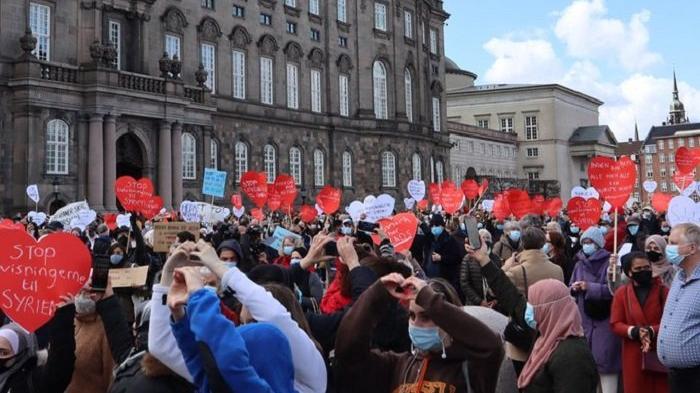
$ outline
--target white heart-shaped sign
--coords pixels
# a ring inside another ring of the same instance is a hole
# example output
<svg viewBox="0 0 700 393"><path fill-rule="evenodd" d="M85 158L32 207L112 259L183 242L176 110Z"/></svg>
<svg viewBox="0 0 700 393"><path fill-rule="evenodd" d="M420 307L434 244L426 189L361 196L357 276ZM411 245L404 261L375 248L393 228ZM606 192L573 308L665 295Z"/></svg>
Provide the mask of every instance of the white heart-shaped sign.
<svg viewBox="0 0 700 393"><path fill-rule="evenodd" d="M46 214L42 212L30 211L28 214L29 219L34 223L39 226L46 222L47 216Z"/></svg>
<svg viewBox="0 0 700 393"><path fill-rule="evenodd" d="M404 198L404 202L406 210L412 210L416 202L413 198Z"/></svg>
<svg viewBox="0 0 700 393"><path fill-rule="evenodd" d="M488 212L491 212L493 209L495 202L494 200L483 200L481 203L483 209Z"/></svg>
<svg viewBox="0 0 700 393"><path fill-rule="evenodd" d="M70 227L71 229L76 228L80 229L80 231L84 231L87 225L82 222L80 218L76 217L77 218L73 218L70 223Z"/></svg>
<svg viewBox="0 0 700 393"><path fill-rule="evenodd" d="M391 196L387 194L383 194L378 197L373 199L371 204L367 204L367 198L365 198L365 212L367 216L367 221L374 223L383 218L391 216L393 212L395 203L395 199Z"/></svg>
<svg viewBox="0 0 700 393"><path fill-rule="evenodd" d="M131 212L127 214L119 214L116 219L116 223L118 228L124 227L131 228L131 224L130 220L131 216Z"/></svg>
<svg viewBox="0 0 700 393"><path fill-rule="evenodd" d="M350 205L345 208L346 212L349 214L353 221L354 222L358 222L361 220L361 216L365 213L365 208L363 202L358 201L354 201L350 203Z"/></svg>
<svg viewBox="0 0 700 393"><path fill-rule="evenodd" d="M578 197L579 197L583 198L587 200L593 198L599 199L599 194L596 189L592 187L586 188L584 188L580 186L577 186L571 189L571 198Z"/></svg>
<svg viewBox="0 0 700 393"><path fill-rule="evenodd" d="M364 198L363 203L365 207L372 205L376 199L377 198L372 195L369 195Z"/></svg>
<svg viewBox="0 0 700 393"><path fill-rule="evenodd" d="M678 186L674 184L676 188L682 195L690 197L696 190L700 190L700 182L694 181L692 181L684 190L680 190Z"/></svg>
<svg viewBox="0 0 700 393"><path fill-rule="evenodd" d="M657 183L655 181L651 180L648 180L643 182L643 187L646 192L651 193L655 191L657 187Z"/></svg>
<svg viewBox="0 0 700 393"><path fill-rule="evenodd" d="M426 191L426 186L424 181L410 180L407 187L410 196L416 201L420 201L424 199Z"/></svg>
<svg viewBox="0 0 700 393"><path fill-rule="evenodd" d="M321 209L321 207L317 204L315 204L315 207L317 211L317 214L320 216L324 214L323 209Z"/></svg>
<svg viewBox="0 0 700 393"><path fill-rule="evenodd" d="M670 225L673 227L679 224L686 223L700 224L700 204L696 203L689 197L681 195L682 196L677 196L671 199L668 209L666 217Z"/></svg>
<svg viewBox="0 0 700 393"><path fill-rule="evenodd" d="M197 204L193 202L189 201L183 201L180 206L180 214L182 218L185 222L200 222L199 210Z"/></svg>
<svg viewBox="0 0 700 393"><path fill-rule="evenodd" d="M241 206L241 208L240 209L235 207L233 209L233 215L238 218L242 217L245 212L245 206Z"/></svg>
<svg viewBox="0 0 700 393"><path fill-rule="evenodd" d="M78 218L80 222L86 226L94 222L97 216L96 212L94 210L90 209L91 210L83 210L78 213Z"/></svg>
<svg viewBox="0 0 700 393"><path fill-rule="evenodd" d="M29 198L36 203L38 203L39 199L40 199L39 194L38 186L35 184L31 185L30 185L26 188L26 192Z"/></svg>

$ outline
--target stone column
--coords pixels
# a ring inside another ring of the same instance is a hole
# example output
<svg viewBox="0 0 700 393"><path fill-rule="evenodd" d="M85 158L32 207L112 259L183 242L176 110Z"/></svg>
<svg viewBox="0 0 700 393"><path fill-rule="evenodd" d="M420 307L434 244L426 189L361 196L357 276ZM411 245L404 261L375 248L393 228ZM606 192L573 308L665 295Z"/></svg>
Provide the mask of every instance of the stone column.
<svg viewBox="0 0 700 393"><path fill-rule="evenodd" d="M103 116L100 114L91 114L89 121L89 133L88 169L88 201L91 208L97 211L104 211L104 201L103 197L104 187L104 180L103 121Z"/></svg>
<svg viewBox="0 0 700 393"><path fill-rule="evenodd" d="M202 152L203 150L203 163L202 168L211 168L211 149L212 127L203 127L202 135L203 147Z"/></svg>
<svg viewBox="0 0 700 393"><path fill-rule="evenodd" d="M175 122L172 127L172 171L173 193L173 207L178 209L183 198L182 169L182 146L181 142L182 134L182 123L178 122Z"/></svg>
<svg viewBox="0 0 700 393"><path fill-rule="evenodd" d="M163 207L167 209L172 209L172 149L172 144L171 123L167 121L161 121L160 126L159 138L158 165L158 193L161 197L163 201Z"/></svg>
<svg viewBox="0 0 700 393"><path fill-rule="evenodd" d="M104 119L104 198L105 210L110 211L115 211L117 210L114 186L116 178L116 118L111 115L106 115Z"/></svg>

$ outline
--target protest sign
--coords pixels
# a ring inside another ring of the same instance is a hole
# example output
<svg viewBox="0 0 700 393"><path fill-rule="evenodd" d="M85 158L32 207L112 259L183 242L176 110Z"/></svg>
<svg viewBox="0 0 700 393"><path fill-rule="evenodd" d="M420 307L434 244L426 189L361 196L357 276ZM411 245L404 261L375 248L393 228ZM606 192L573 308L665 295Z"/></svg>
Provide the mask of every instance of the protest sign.
<svg viewBox="0 0 700 393"><path fill-rule="evenodd" d="M116 225L119 227L126 227L131 229L131 215L130 213L128 214L119 214L116 218Z"/></svg>
<svg viewBox="0 0 700 393"><path fill-rule="evenodd" d="M177 239L177 234L181 232L191 232L197 241L199 238L199 233L200 225L197 223L173 222L166 223L155 223L154 228L154 252L168 252L170 247Z"/></svg>
<svg viewBox="0 0 700 393"><path fill-rule="evenodd" d="M479 185L475 180L471 179L465 179L461 185L461 189L464 195L467 199L472 200L476 198L479 194Z"/></svg>
<svg viewBox="0 0 700 393"><path fill-rule="evenodd" d="M531 199L526 191L518 189L510 189L505 192L505 195L511 212L515 217L519 219L532 212L532 203Z"/></svg>
<svg viewBox="0 0 700 393"><path fill-rule="evenodd" d="M10 219L2 219L4 220L0 220L0 229L19 230L24 231L25 229L24 225L20 222L15 223L15 222Z"/></svg>
<svg viewBox="0 0 700 393"><path fill-rule="evenodd" d="M277 226L271 237L269 237L263 241L264 244L271 248L275 250L281 249L283 240L287 237L291 237L297 240L301 240L301 236L298 235L280 226Z"/></svg>
<svg viewBox="0 0 700 393"><path fill-rule="evenodd" d="M414 200L419 201L423 200L425 198L426 186L424 181L412 180L409 181L407 186L409 194Z"/></svg>
<svg viewBox="0 0 700 393"><path fill-rule="evenodd" d="M441 184L441 205L444 211L449 214L453 214L454 213L461 208L464 202L464 193L451 181L446 181Z"/></svg>
<svg viewBox="0 0 700 393"><path fill-rule="evenodd" d="M567 205L567 211L571 221L578 225L581 231L585 231L589 227L597 225L601 216L601 202L597 199L586 199L579 197L571 198Z"/></svg>
<svg viewBox="0 0 700 393"><path fill-rule="evenodd" d="M481 185L479 185L478 194L481 196L483 196L486 191L487 191L489 186L489 182L488 179L484 178L482 181Z"/></svg>
<svg viewBox="0 0 700 393"><path fill-rule="evenodd" d="M264 218L264 214L261 208L254 208L250 210L251 217L259 221L262 221Z"/></svg>
<svg viewBox="0 0 700 393"><path fill-rule="evenodd" d="M70 225L70 223L73 219L78 217L78 213L83 210L89 210L89 207L86 201L77 202L71 203L63 207L58 210L50 217L50 221L54 221L61 222L67 229Z"/></svg>
<svg viewBox="0 0 700 393"><path fill-rule="evenodd" d="M692 185L693 185L694 181L695 173L693 172L686 174L682 174L678 172L673 175L673 181L676 186L679 192L683 192Z"/></svg>
<svg viewBox="0 0 700 393"><path fill-rule="evenodd" d="M233 194L231 198L231 203L234 207L239 208L243 207L242 196L239 194Z"/></svg>
<svg viewBox="0 0 700 393"><path fill-rule="evenodd" d="M316 197L316 202L323 212L327 214L332 214L336 212L339 208L342 195L341 190L335 188L329 185L324 186Z"/></svg>
<svg viewBox="0 0 700 393"><path fill-rule="evenodd" d="M412 198L404 198L404 203L406 211L407 210L412 210L415 205L416 201Z"/></svg>
<svg viewBox="0 0 700 393"><path fill-rule="evenodd" d="M282 209L289 210L293 204L295 200L298 193L296 186L295 181L293 177L286 174L281 174L276 177L274 184L275 192L279 195Z"/></svg>
<svg viewBox="0 0 700 393"><path fill-rule="evenodd" d="M44 212L29 211L28 216L29 220L39 226L46 222L47 216Z"/></svg>
<svg viewBox="0 0 700 393"><path fill-rule="evenodd" d="M366 221L374 223L383 218L389 217L393 212L395 204L395 199L391 196L387 194L383 194L373 200L371 200L371 204L365 204L364 208L366 216Z"/></svg>
<svg viewBox="0 0 700 393"><path fill-rule="evenodd" d="M554 217L558 215L560 212L563 205L563 201L559 198L557 197L555 198L549 199L545 201L545 205L544 207L545 211L550 217Z"/></svg>
<svg viewBox="0 0 700 393"><path fill-rule="evenodd" d="M543 195L539 194L533 196L531 200L532 204L532 208L531 213L538 215L543 215L544 213L544 209L545 199Z"/></svg>
<svg viewBox="0 0 700 393"><path fill-rule="evenodd" d="M316 210L315 207L308 205L303 205L300 209L300 216L303 222L307 223L307 224L312 222L317 216L318 215Z"/></svg>
<svg viewBox="0 0 700 393"><path fill-rule="evenodd" d="M359 201L352 201L349 206L345 208L346 211L350 216L353 221L356 222L360 221L363 214L365 214L365 210L364 203Z"/></svg>
<svg viewBox="0 0 700 393"><path fill-rule="evenodd" d="M378 223L381 229L385 232L394 248L395 252L399 253L407 251L411 248L416 235L419 222L415 215L409 212L401 213L389 218L385 218L379 221ZM375 244L379 245L381 241L378 235L373 234L372 237Z"/></svg>
<svg viewBox="0 0 700 393"><path fill-rule="evenodd" d="M185 222L214 223L223 221L232 213L228 208L216 206L208 203L202 202L183 201L180 206L180 214Z"/></svg>
<svg viewBox="0 0 700 393"><path fill-rule="evenodd" d="M26 192L28 196L32 201L36 203L40 200L38 186L35 184L31 185L30 185L26 188Z"/></svg>
<svg viewBox="0 0 700 393"><path fill-rule="evenodd" d="M91 210L82 210L77 213L77 217L73 218L69 224L69 228L68 226L67 229L79 228L83 232L87 226L94 222L97 217L96 211L89 209Z"/></svg>
<svg viewBox="0 0 700 393"><path fill-rule="evenodd" d="M52 318L57 304L61 302L60 296L77 293L88 280L91 267L91 256L89 251L79 238L66 233L56 233L47 235L38 242L24 231L0 229L0 282L2 282L2 301L0 306L6 315L29 332L34 332Z"/></svg>
<svg viewBox="0 0 700 393"><path fill-rule="evenodd" d="M482 200L481 205L483 210L490 212L493 210L495 200Z"/></svg>
<svg viewBox="0 0 700 393"><path fill-rule="evenodd" d="M626 156L621 157L616 161L608 157L596 156L590 162L588 168L589 179L600 195L614 207L622 207L627 201L634 188L636 181L636 164Z"/></svg>
<svg viewBox="0 0 700 393"><path fill-rule="evenodd" d="M262 208L265 204L268 196L267 179L266 174L263 172L248 171L241 176L240 183L241 189L258 208Z"/></svg>
<svg viewBox="0 0 700 393"><path fill-rule="evenodd" d="M503 194L499 194L495 196L493 208L493 214L499 221L503 221L507 217L510 215L510 210L507 199Z"/></svg>
<svg viewBox="0 0 700 393"><path fill-rule="evenodd" d="M139 266L139 267L112 269L109 270L109 277L113 288L126 288L141 287L147 284L146 283L149 267L147 266Z"/></svg>
<svg viewBox="0 0 700 393"><path fill-rule="evenodd" d="M672 227L684 223L692 223L700 226L700 204L697 203L692 199L686 196L681 195L672 198L669 205L666 217L667 220Z"/></svg>
<svg viewBox="0 0 700 393"><path fill-rule="evenodd" d="M268 192L267 205L271 212L277 211L281 207L282 203L281 196L277 192L275 188L274 184L267 184Z"/></svg>
<svg viewBox="0 0 700 393"><path fill-rule="evenodd" d="M237 218L238 218L242 217L245 212L245 207L241 206L240 208L234 206L234 208L232 210L233 215Z"/></svg>
<svg viewBox="0 0 700 393"><path fill-rule="evenodd" d="M690 148L682 146L676 150L675 155L675 163L679 173L683 175L684 174L688 174L692 172L700 162L700 149L696 148Z"/></svg>
<svg viewBox="0 0 700 393"><path fill-rule="evenodd" d="M650 180L648 180L643 182L643 187L646 192L651 193L655 191L657 187L657 182Z"/></svg>
<svg viewBox="0 0 700 393"><path fill-rule="evenodd" d="M215 168L204 168L204 174L202 188L202 194L211 196L216 197L223 198L225 193L225 189L227 173L228 172L216 170Z"/></svg>
<svg viewBox="0 0 700 393"><path fill-rule="evenodd" d="M428 191L430 199L434 205L440 205L441 203L441 185L437 183L431 183L428 187Z"/></svg>
<svg viewBox="0 0 700 393"><path fill-rule="evenodd" d="M571 191L571 198L580 197L587 199L596 198L594 199L599 199L599 194L594 187L585 188L578 186L574 186Z"/></svg>
<svg viewBox="0 0 700 393"><path fill-rule="evenodd" d="M662 213L667 211L671 200L673 197L673 195L665 193L657 192L653 194L651 201L652 206L658 213Z"/></svg>
<svg viewBox="0 0 700 393"><path fill-rule="evenodd" d="M137 180L129 176L123 176L115 180L115 193L124 210L130 212L140 212L147 218L151 218L159 212L163 205L162 198L154 195L154 188L150 179L144 178Z"/></svg>

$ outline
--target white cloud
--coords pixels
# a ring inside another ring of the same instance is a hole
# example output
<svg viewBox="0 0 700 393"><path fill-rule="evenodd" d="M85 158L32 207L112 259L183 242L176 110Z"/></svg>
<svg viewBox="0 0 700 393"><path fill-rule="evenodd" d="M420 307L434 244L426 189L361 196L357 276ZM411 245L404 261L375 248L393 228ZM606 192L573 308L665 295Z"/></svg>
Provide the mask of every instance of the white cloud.
<svg viewBox="0 0 700 393"><path fill-rule="evenodd" d="M647 10L643 10L633 15L628 23L618 19L607 17L607 9L603 0L576 0L561 12L554 28L554 33L565 45L570 56L581 59L590 59L599 60L614 59L627 70L633 71L642 70L663 60L661 56L648 48L649 34L646 24L650 19L651 13Z"/></svg>
<svg viewBox="0 0 700 393"><path fill-rule="evenodd" d="M488 82L509 83L542 83L551 82L552 76L560 74L563 68L550 42L543 39L534 39L517 41L509 38L493 38L484 44L484 49L495 58L493 63L483 78Z"/></svg>

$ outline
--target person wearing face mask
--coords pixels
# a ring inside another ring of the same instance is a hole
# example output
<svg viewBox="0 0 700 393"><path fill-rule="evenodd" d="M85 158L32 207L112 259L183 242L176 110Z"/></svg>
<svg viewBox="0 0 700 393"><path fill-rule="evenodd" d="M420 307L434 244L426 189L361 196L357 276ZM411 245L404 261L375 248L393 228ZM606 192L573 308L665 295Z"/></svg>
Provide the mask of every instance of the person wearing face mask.
<svg viewBox="0 0 700 393"><path fill-rule="evenodd" d="M643 356L656 356L656 337L659 331L659 326L663 311L664 304L668 295L668 289L662 285L661 281L652 275L652 265L643 252L632 252L622 257L622 268L626 276L630 279L629 283L617 289L613 299L610 322L614 333L622 339L622 371L624 390L628 392L643 393L668 393L668 383L666 374L644 369Z"/></svg>
<svg viewBox="0 0 700 393"><path fill-rule="evenodd" d="M669 263L680 268L672 284L664 310L657 342L657 350L659 359L669 370L670 393L693 392L700 392L700 322L700 255L700 227L693 224L679 224L674 226L669 237L669 243L666 247L665 254Z"/></svg>
<svg viewBox="0 0 700 393"><path fill-rule="evenodd" d="M603 235L597 227L589 227L581 237L582 249L576 256L576 264L571 278L570 287L579 309L585 334L590 348L593 354L601 376L602 393L613 393L617 391L618 377L620 370L620 340L612 331L610 324L610 311L612 296L607 284L607 275L610 253L604 249L604 242Z"/></svg>
<svg viewBox="0 0 700 393"><path fill-rule="evenodd" d="M677 270L674 266L669 263L665 255L665 251L667 244L666 240L661 235L650 235L645 242L645 252L652 266L653 277L658 277L666 288L670 288Z"/></svg>
<svg viewBox="0 0 700 393"><path fill-rule="evenodd" d="M481 322L461 310L453 288L441 294L430 284L413 276L407 278L395 272L382 277L363 293L343 319L338 330L335 350L339 392L418 392L430 390L461 393L472 392L479 393L494 392L503 353L501 339ZM397 301L408 306L409 312L408 332L412 343L412 351L392 352L371 348L372 333L383 315ZM465 360L468 368L468 379L463 370ZM439 287L444 288L449 285L443 281Z"/></svg>
<svg viewBox="0 0 700 393"><path fill-rule="evenodd" d="M430 223L430 234L429 239L424 256L424 269L428 277L442 277L456 287L459 285L459 269L461 260L460 258L461 252L459 248L461 246L456 240L445 228L445 221L441 214L435 213L432 217Z"/></svg>
<svg viewBox="0 0 700 393"><path fill-rule="evenodd" d="M339 234L345 236L352 236L354 232L354 228L353 223L351 218L346 218L344 219L343 219L340 227L339 228Z"/></svg>
<svg viewBox="0 0 700 393"><path fill-rule="evenodd" d="M650 206L645 206L642 211L641 216L640 228L644 233L651 234L659 234L661 233L659 220L656 215L653 208Z"/></svg>
<svg viewBox="0 0 700 393"><path fill-rule="evenodd" d="M564 278L564 283L568 283L570 280L574 266L573 260L566 255L566 242L564 237L560 232L554 231L547 231L547 241L543 247L542 251L548 256L551 262L559 266L562 270Z"/></svg>
<svg viewBox="0 0 700 393"><path fill-rule="evenodd" d="M626 236L623 243L618 244L629 243L632 245L631 251L644 251L644 242L648 235L643 226L641 225L642 223L640 216L636 214L632 214L634 215L629 216L626 221L627 225L626 232Z"/></svg>
<svg viewBox="0 0 700 393"><path fill-rule="evenodd" d="M504 226L504 232L499 241L493 246L493 253L499 257L503 261L507 260L516 252L520 249L521 228L519 223L515 221L507 221Z"/></svg>
<svg viewBox="0 0 700 393"><path fill-rule="evenodd" d="M301 245L301 242L296 240L293 236L288 236L283 239L281 247L278 251L278 257L273 260L273 264L280 265L284 267L289 267L291 260L291 255L295 248Z"/></svg>
<svg viewBox="0 0 700 393"><path fill-rule="evenodd" d="M493 308L496 304L494 297L481 273L481 268L477 261L475 260L466 253L467 247L470 243L467 237L464 241L465 247L465 255L462 261L460 272L460 288L465 297L464 305L472 305ZM486 242L487 250L492 261L499 266L501 265L499 258L491 252L493 246L490 233L484 229L479 231L482 241Z"/></svg>
<svg viewBox="0 0 700 393"><path fill-rule="evenodd" d="M662 219L660 225L660 235L666 238L668 238L669 234L670 234L671 228L667 221L664 219Z"/></svg>
<svg viewBox="0 0 700 393"><path fill-rule="evenodd" d="M575 256L581 249L581 244L580 240L581 232L580 227L576 224L572 222L568 222L566 226L565 234L567 239L567 256L573 260Z"/></svg>

